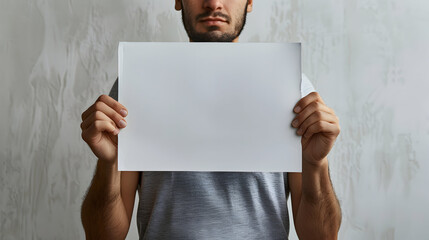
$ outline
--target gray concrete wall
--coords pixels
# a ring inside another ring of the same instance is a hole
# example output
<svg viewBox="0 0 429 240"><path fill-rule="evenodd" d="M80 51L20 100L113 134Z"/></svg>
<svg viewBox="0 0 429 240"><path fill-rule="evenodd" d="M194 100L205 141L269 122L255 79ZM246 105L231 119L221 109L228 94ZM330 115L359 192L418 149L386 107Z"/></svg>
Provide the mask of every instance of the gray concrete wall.
<svg viewBox="0 0 429 240"><path fill-rule="evenodd" d="M339 239L426 239L429 226L429 193L425 187L429 181L429 108L427 99L429 67L429 2L422 0L342 0L338 1L284 0L255 0L254 12L249 14L247 26L240 41L301 41L303 45L303 70L318 89L327 104L335 110L340 119L342 132L329 157L332 179L343 209L343 222ZM100 94L108 92L117 75L117 46L119 41L188 41L178 14L173 8L173 1L147 0L68 0L0 0L0 110L0 239L82 239L84 235L80 220L80 207L83 196L91 180L96 160L80 137L80 115ZM136 239L136 226L133 218L129 239Z"/></svg>

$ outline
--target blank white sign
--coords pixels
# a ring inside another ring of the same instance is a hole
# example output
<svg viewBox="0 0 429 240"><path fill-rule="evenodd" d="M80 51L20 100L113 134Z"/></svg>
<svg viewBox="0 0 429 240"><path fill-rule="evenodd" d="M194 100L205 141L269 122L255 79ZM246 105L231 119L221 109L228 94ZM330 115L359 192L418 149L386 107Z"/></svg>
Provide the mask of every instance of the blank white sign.
<svg viewBox="0 0 429 240"><path fill-rule="evenodd" d="M299 43L131 43L121 42L119 46L119 101L128 108L127 127L120 132L118 150L118 169L122 171L203 171L266 172L301 172L301 150L300 137L295 134L295 129L290 126L294 116L293 107L300 98L301 68L301 47Z"/></svg>

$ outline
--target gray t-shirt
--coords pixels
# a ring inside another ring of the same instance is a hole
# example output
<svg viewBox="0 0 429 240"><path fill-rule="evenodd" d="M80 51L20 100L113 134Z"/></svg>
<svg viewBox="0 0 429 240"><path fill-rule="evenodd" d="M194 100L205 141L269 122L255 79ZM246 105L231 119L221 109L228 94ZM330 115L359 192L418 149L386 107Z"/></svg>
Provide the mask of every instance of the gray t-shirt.
<svg viewBox="0 0 429 240"><path fill-rule="evenodd" d="M140 239L184 239L188 240L201 239L209 240L218 239L288 239L289 229L289 220L287 204L289 193L287 178L287 173L247 172L159 172L147 171L142 173L138 187L139 201L137 216L137 225ZM302 97L315 90L307 77L302 75L301 92ZM109 94L117 100L118 94L118 85L117 80Z"/></svg>

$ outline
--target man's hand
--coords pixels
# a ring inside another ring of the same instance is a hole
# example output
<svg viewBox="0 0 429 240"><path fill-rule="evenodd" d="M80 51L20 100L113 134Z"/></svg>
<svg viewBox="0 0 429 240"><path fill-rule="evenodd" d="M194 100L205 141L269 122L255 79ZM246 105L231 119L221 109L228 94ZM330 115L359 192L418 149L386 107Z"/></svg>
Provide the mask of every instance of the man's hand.
<svg viewBox="0 0 429 240"><path fill-rule="evenodd" d="M126 127L126 121L124 118L128 113L127 109L121 104L112 98L106 95L101 95L94 104L87 109L82 115L82 124L81 122L82 136L83 140L87 143L95 155L102 160L111 163L115 163L117 160L117 137L120 128Z"/></svg>
<svg viewBox="0 0 429 240"><path fill-rule="evenodd" d="M339 120L332 109L326 106L319 94L316 92L312 92L305 97L298 101L293 110L297 115L292 122L292 126L298 129L296 134L302 136L301 140L303 155L303 160L311 164L318 164L326 157L333 146L336 139L340 132Z"/></svg>

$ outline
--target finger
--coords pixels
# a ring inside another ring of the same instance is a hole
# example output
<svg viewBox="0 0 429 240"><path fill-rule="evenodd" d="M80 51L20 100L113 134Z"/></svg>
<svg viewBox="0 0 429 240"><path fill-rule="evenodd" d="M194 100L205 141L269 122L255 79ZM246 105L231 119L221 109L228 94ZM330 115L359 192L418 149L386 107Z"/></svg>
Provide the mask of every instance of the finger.
<svg viewBox="0 0 429 240"><path fill-rule="evenodd" d="M299 113L301 111L306 108L306 106L315 101L324 104L324 102L320 96L317 92L312 92L298 101L293 110L295 113Z"/></svg>
<svg viewBox="0 0 429 240"><path fill-rule="evenodd" d="M306 132L308 128L317 122L322 121L330 123L335 124L337 123L337 119L336 116L330 114L322 111L317 111L315 112L314 112L306 119L302 123L299 127L297 131L297 134L300 135Z"/></svg>
<svg viewBox="0 0 429 240"><path fill-rule="evenodd" d="M89 116L94 110L95 107L98 102L102 102L104 103L111 108L121 115L122 117L126 117L128 114L128 110L121 104L114 99L107 95L101 95L92 106L85 111L82 115L82 120L83 120Z"/></svg>
<svg viewBox="0 0 429 240"><path fill-rule="evenodd" d="M311 115L315 112L323 112L327 113L336 117L332 109L331 109L324 104L320 102L314 101L307 105L306 108L296 115L292 122L292 126L294 127L298 127Z"/></svg>
<svg viewBox="0 0 429 240"><path fill-rule="evenodd" d="M315 123L314 123L310 126L307 129L304 133L303 135L305 138L309 138L313 136L312 135L319 133L323 133L337 137L340 131L338 124L334 124L327 122L323 121L319 121Z"/></svg>
<svg viewBox="0 0 429 240"><path fill-rule="evenodd" d="M81 129L84 130L88 128L91 124L97 120L102 120L107 121L111 123L115 126L116 126L115 122L104 113L100 111L96 111L96 112L91 113L91 115L86 118L81 124Z"/></svg>
<svg viewBox="0 0 429 240"><path fill-rule="evenodd" d="M97 113L95 112L100 112L104 113L107 117L114 121L119 128L123 128L126 127L127 123L125 119L116 111L102 101L98 101L89 109L85 113L86 117L82 120L84 121L91 116L91 115Z"/></svg>
<svg viewBox="0 0 429 240"><path fill-rule="evenodd" d="M111 122L100 120L95 120L89 127L83 131L82 132L82 137L86 142L90 142L94 140L94 138L99 138L99 134L103 132L107 132L116 135L120 132L119 131Z"/></svg>

